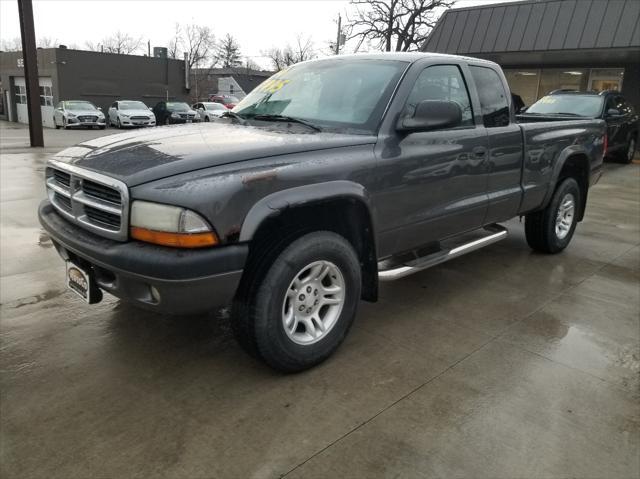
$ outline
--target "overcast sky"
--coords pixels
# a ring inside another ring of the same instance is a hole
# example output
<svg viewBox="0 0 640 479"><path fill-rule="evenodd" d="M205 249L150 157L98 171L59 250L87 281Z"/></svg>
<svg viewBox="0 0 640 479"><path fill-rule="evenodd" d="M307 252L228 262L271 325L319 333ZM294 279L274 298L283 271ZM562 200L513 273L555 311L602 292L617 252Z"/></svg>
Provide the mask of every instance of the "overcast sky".
<svg viewBox="0 0 640 479"><path fill-rule="evenodd" d="M273 46L283 46L288 42L294 42L297 35L311 36L316 50L327 52L328 43L336 37L336 19L340 12L343 16L350 10L348 0L300 0L296 1L248 0L225 1L183 0L34 0L35 29L37 38L48 37L57 43L84 48L86 40L95 43L119 30L151 41L152 46L167 46L176 22L183 24L194 23L210 26L218 39L229 32L239 41L243 55L251 58L263 67L269 67L269 62L261 56L261 52ZM17 0L0 0L0 36L4 41L20 36ZM495 0L459 0L455 7L495 3Z"/></svg>

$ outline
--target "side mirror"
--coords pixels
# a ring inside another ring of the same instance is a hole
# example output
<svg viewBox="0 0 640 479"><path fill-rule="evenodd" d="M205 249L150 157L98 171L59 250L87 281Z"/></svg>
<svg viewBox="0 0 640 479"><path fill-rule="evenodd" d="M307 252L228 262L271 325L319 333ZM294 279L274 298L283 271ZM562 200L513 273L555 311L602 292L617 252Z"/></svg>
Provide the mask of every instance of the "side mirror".
<svg viewBox="0 0 640 479"><path fill-rule="evenodd" d="M96 108L101 111L102 111L102 108L100 107Z"/></svg>
<svg viewBox="0 0 640 479"><path fill-rule="evenodd" d="M607 110L607 116L611 117L620 116L621 116L620 110L612 108Z"/></svg>
<svg viewBox="0 0 640 479"><path fill-rule="evenodd" d="M154 109L152 107L148 107L148 109L152 111Z"/></svg>
<svg viewBox="0 0 640 479"><path fill-rule="evenodd" d="M411 117L405 116L400 118L396 129L399 131L410 132L426 131L460 126L462 122L462 111L458 103L452 101L440 100L426 100L419 103Z"/></svg>

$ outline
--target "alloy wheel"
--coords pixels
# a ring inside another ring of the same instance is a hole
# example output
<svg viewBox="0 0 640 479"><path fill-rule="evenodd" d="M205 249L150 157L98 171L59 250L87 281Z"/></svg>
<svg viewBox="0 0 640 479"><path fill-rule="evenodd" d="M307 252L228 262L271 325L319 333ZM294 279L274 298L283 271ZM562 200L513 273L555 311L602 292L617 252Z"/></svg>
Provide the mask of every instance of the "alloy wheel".
<svg viewBox="0 0 640 479"><path fill-rule="evenodd" d="M291 282L284 298L282 309L282 323L287 336L294 342L301 345L309 345L317 342L326 336L336 324L341 313L345 302L345 281L339 268L330 261L316 261L301 269Z"/></svg>
<svg viewBox="0 0 640 479"><path fill-rule="evenodd" d="M575 212L575 201L574 197L571 193L567 193L563 198L558 209L556 217L555 228L556 236L560 239L564 239L569 234L574 220Z"/></svg>

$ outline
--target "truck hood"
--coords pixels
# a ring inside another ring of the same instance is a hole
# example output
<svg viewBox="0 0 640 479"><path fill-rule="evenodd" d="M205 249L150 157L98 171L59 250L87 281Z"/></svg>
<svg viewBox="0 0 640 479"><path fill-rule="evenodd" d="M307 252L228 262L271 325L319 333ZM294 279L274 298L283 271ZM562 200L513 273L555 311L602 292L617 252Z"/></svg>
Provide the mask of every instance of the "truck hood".
<svg viewBox="0 0 640 479"><path fill-rule="evenodd" d="M318 150L374 143L376 137L356 134L316 133L287 128L282 125L267 128L217 123L203 123L191 125L179 125L121 134L110 135L91 140L61 151L53 159L119 179L130 187L163 178L200 169L259 158Z"/></svg>

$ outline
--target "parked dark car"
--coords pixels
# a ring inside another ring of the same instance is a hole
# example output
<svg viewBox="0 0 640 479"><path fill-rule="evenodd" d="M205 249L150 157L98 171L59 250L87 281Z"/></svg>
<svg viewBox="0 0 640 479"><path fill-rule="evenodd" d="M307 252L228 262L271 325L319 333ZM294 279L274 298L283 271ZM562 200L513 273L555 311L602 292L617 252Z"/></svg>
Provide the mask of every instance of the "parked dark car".
<svg viewBox="0 0 640 479"><path fill-rule="evenodd" d="M169 102L161 101L154 106L153 111L156 118L156 125L163 125L191 123L198 122L200 119L198 113L191 108L186 102Z"/></svg>
<svg viewBox="0 0 640 479"><path fill-rule="evenodd" d="M222 94L218 95L210 95L210 101L212 102L219 103L230 109L234 108L240 101L238 98L232 95Z"/></svg>
<svg viewBox="0 0 640 479"><path fill-rule="evenodd" d="M567 121L516 123L507 81L496 63L471 58L420 53L343 55L301 63L280 72L254 90L219 121L149 134L103 137L63 151L47 162L45 176L48 197L39 208L39 220L67 265L67 285L89 303L100 301L102 290L158 313L189 314L206 312L232 303L232 328L243 348L278 370L292 372L312 367L330 356L341 344L354 320L360 299L376 302L379 282L399 279L505 238L509 231L500 223L517 216L525 217L525 237L532 250L553 254L565 250L584 215L590 186L600 178L606 129L603 120L578 118Z"/></svg>
<svg viewBox="0 0 640 479"><path fill-rule="evenodd" d="M524 111L518 118L534 121L541 119L547 122L550 116L555 116L556 119L563 120L582 117L603 119L607 126L607 156L628 163L632 161L638 144L640 125L639 116L630 103L618 92L614 91L592 92L581 92L565 90L556 90L539 100Z"/></svg>

